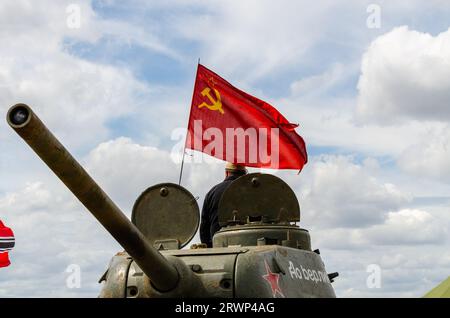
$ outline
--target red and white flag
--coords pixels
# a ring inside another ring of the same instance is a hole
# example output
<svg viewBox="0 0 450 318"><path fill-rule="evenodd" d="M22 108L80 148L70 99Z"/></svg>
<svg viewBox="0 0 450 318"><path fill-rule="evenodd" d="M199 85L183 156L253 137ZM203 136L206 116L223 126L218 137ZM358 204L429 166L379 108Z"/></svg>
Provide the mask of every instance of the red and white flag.
<svg viewBox="0 0 450 318"><path fill-rule="evenodd" d="M0 268L2 267L6 267L10 265L10 262L8 252L13 248L15 244L15 240L13 232L10 228L6 227L0 219Z"/></svg>

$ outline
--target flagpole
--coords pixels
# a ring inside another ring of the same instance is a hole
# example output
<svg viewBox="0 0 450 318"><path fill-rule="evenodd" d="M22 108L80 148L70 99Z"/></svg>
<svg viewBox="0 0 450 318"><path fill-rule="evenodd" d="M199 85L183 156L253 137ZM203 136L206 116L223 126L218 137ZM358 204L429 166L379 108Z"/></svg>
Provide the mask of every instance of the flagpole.
<svg viewBox="0 0 450 318"><path fill-rule="evenodd" d="M188 131L187 131L183 148L183 153L180 171L178 185L181 185L182 176L183 172L185 156L186 152L186 143L188 136ZM190 121L192 110L192 104L193 102L196 85L197 78L199 65L200 65L200 58L198 58L198 62L196 74L194 81L194 86L191 103L191 108L189 113L188 124L188 126Z"/></svg>
<svg viewBox="0 0 450 318"><path fill-rule="evenodd" d="M181 182L183 170L184 165L185 151L185 147L184 145L183 152L183 153L181 165L179 177L178 185L181 185Z"/></svg>

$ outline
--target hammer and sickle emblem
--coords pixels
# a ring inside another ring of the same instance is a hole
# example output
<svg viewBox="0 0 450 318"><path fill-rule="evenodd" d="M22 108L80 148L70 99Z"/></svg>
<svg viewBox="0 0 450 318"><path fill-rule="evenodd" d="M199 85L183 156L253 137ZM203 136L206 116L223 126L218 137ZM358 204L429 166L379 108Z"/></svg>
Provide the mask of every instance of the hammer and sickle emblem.
<svg viewBox="0 0 450 318"><path fill-rule="evenodd" d="M197 106L200 108L205 107L206 107L210 110L215 111L219 110L218 111L222 114L224 114L222 107L221 97L218 91L214 87L215 97L216 99L213 98L210 93L211 90L208 86L201 91L201 95L208 98L211 103L212 104L206 104L208 103L204 102Z"/></svg>

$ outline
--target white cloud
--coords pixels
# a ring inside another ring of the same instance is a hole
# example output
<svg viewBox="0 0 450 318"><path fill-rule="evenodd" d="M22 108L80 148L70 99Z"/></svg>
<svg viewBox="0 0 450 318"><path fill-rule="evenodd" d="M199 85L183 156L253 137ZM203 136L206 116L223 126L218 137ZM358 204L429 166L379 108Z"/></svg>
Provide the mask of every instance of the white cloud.
<svg viewBox="0 0 450 318"><path fill-rule="evenodd" d="M321 249L321 254L324 258L326 266L328 271L338 271L340 274L333 284L339 297L420 297L448 277L450 268L449 263L440 262L441 258L448 257L447 246L431 246L421 247L420 253L415 246L397 247L371 245L357 251L335 251L327 249ZM368 288L367 281L371 272L366 272L370 264L378 265L381 270L381 288Z"/></svg>
<svg viewBox="0 0 450 318"><path fill-rule="evenodd" d="M65 144L70 146L81 147L93 146L110 134L110 122L118 118L138 112L142 105L147 107L148 99L156 94L155 89L151 89L145 84L135 79L130 70L120 67L86 61L69 53L65 41L96 43L100 39L110 36L117 42L130 43L138 43L150 50L159 52L175 58L176 54L159 42L153 34L137 27L112 20L101 20L92 9L89 1L77 2L81 9L81 26L78 30L67 27L67 16L66 9L70 1L63 1L56 3L50 1L34 6L32 1L21 0L2 2L0 6L0 37L3 43L9 43L0 47L0 111L5 114L8 107L18 102L28 103ZM3 123L0 128L2 138L12 135Z"/></svg>
<svg viewBox="0 0 450 318"><path fill-rule="evenodd" d="M26 185L18 191L7 193L0 198L0 218L13 229L16 240L16 247L10 252L11 266L6 268L2 268L0 274L0 297L34 297L95 296L100 291L100 286L96 283L106 267L108 260L119 247L109 235L81 205L74 197L65 190L61 182L56 188L50 183L34 182ZM66 284L66 280L69 274L64 271L71 264L78 264L81 269L81 289L70 289Z"/></svg>
<svg viewBox="0 0 450 318"><path fill-rule="evenodd" d="M415 209L403 209L398 211L386 213L386 217L382 223L370 225L366 227L352 228L327 228L323 229L319 226L312 236L315 237L315 245L323 248L339 250L363 250L375 246L379 247L384 246L417 246L426 244L438 246L446 244L449 223L447 218L443 217L437 217L427 211Z"/></svg>
<svg viewBox="0 0 450 318"><path fill-rule="evenodd" d="M317 224L330 227L361 227L382 222L387 212L398 207L411 199L408 194L403 193L393 184L379 182L372 176L367 173L364 167L353 162L352 158L341 156L322 156L317 160L310 163L308 174L304 176L307 182L302 186L303 192L302 206L304 218L308 220L308 224Z"/></svg>
<svg viewBox="0 0 450 318"><path fill-rule="evenodd" d="M135 200L145 189L156 184L165 182L178 183L181 163L174 162L169 152L158 148L141 145L128 138L122 137L101 143L91 151L85 159L86 167L93 177L106 192L128 213L130 212ZM204 195L214 185L222 181L224 177L224 163L214 158L197 163L191 161L189 150L185 160L182 185L196 197L199 197L199 206L201 207Z"/></svg>
<svg viewBox="0 0 450 318"><path fill-rule="evenodd" d="M448 233L449 225L448 210L445 206L439 209L432 208L428 211L416 209L402 209L398 211L388 213L385 221L381 224L375 224L365 228L343 229L318 229L311 233L314 249L319 247L328 271L338 271L340 275L333 284L339 297L420 297L448 276L450 269L450 261ZM381 269L381 288L369 288L366 282L371 272L367 271L369 264L374 264Z"/></svg>
<svg viewBox="0 0 450 318"><path fill-rule="evenodd" d="M360 77L358 85L359 93L357 112L359 119L368 122L376 122L384 124L393 124L404 119L448 121L450 117L450 109L447 104L450 99L450 29L435 36L412 30L405 26L396 28L372 42L363 58Z"/></svg>
<svg viewBox="0 0 450 318"><path fill-rule="evenodd" d="M426 211L414 209L404 209L397 212L389 212L385 223L380 225L375 225L366 230L364 234L370 243L378 245L398 245L407 244L416 245L421 244L444 243L446 240L447 229L448 225L446 221L440 220L436 218Z"/></svg>
<svg viewBox="0 0 450 318"><path fill-rule="evenodd" d="M408 147L399 157L398 160L399 167L410 173L421 176L434 178L446 182L450 182L450 129L448 126L442 129L435 129L422 136L422 139Z"/></svg>
<svg viewBox="0 0 450 318"><path fill-rule="evenodd" d="M405 26L395 29L381 36L374 40L363 57L361 72L358 85L359 93L356 111L357 119L365 123L391 124L387 127L377 127L381 135L392 136L390 145L394 145L398 151L390 154L396 158L398 166L407 173L448 183L450 179L449 151L450 136L448 124L450 117L448 102L450 98L450 29L435 36L412 30ZM363 131L374 126L362 126Z"/></svg>
<svg viewBox="0 0 450 318"><path fill-rule="evenodd" d="M179 166L172 161L168 152L160 150L156 148L144 146L134 143L131 139L122 137L117 139L108 141L100 144L90 152L86 160L86 167L97 181L113 199L117 201L123 208L131 211L134 200L148 187L161 182L177 182L178 170Z"/></svg>
<svg viewBox="0 0 450 318"><path fill-rule="evenodd" d="M333 28L325 22L340 12L340 8L335 2L325 1L316 6L309 6L306 2L296 1L281 1L275 2L263 0L252 0L250 1L228 1L200 2L193 6L196 10L181 12L181 18L175 21L175 31L183 37L200 43L207 63L211 65L215 65L226 73L232 73L242 80L253 80L265 75L282 70L287 70L302 63L307 57L308 51L328 32L332 32Z"/></svg>
<svg viewBox="0 0 450 318"><path fill-rule="evenodd" d="M353 67L348 67L344 65L340 64L333 64L331 68L320 74L313 75L293 82L290 87L292 95L297 96L307 96L312 94L316 94L326 92L326 90L331 88L338 83L342 81L352 74L354 71Z"/></svg>

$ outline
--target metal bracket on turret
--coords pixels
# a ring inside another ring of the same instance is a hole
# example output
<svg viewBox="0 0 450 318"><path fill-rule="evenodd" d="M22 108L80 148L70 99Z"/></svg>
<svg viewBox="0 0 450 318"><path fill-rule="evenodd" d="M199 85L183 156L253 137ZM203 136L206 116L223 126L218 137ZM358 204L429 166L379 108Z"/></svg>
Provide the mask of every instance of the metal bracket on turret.
<svg viewBox="0 0 450 318"><path fill-rule="evenodd" d="M158 250L176 250L180 249L180 243L178 240L174 239L169 239L165 240L157 240L155 241L153 246Z"/></svg>

